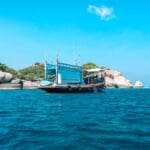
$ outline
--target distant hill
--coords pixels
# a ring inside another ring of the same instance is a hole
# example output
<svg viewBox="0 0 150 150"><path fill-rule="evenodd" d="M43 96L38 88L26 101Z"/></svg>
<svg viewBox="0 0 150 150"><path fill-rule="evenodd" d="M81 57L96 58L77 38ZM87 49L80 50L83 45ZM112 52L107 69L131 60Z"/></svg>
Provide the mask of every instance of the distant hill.
<svg viewBox="0 0 150 150"><path fill-rule="evenodd" d="M40 78L44 78L44 65L40 63L37 63L33 64L33 65L26 68L22 69L18 71L18 76L20 79L29 80L34 80Z"/></svg>

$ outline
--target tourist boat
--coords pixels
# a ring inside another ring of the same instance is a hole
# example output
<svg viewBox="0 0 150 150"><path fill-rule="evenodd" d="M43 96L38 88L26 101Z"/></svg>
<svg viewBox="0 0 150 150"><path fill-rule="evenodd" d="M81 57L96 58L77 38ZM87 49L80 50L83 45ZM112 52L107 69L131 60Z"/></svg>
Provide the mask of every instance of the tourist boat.
<svg viewBox="0 0 150 150"><path fill-rule="evenodd" d="M103 72L104 71L99 68L87 70L83 70L83 68L82 67L77 65L73 65L62 63L59 62L57 58L56 63L56 65L48 64L46 61L45 66L45 80L40 83L39 89L41 89L49 93L86 93L90 92L95 93L103 91L105 88L105 81L103 75L102 76Z"/></svg>

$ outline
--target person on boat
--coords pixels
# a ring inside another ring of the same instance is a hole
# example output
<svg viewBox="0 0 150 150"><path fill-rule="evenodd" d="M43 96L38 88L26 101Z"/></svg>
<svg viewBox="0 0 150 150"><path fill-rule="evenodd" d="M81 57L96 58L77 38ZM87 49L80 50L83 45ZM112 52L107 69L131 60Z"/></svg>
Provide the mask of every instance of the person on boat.
<svg viewBox="0 0 150 150"><path fill-rule="evenodd" d="M24 80L20 80L18 83L20 84L20 89L23 89L24 84L23 81Z"/></svg>

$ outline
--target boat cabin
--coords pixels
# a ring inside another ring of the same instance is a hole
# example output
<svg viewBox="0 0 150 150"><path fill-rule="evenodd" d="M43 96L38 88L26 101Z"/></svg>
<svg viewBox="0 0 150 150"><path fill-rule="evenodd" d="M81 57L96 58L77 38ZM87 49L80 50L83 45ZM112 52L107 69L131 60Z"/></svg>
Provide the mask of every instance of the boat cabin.
<svg viewBox="0 0 150 150"><path fill-rule="evenodd" d="M83 70L83 68L81 66L73 65L57 62L56 66L51 64L45 63L45 80L51 82L51 84L62 85L77 85L90 84L94 84L99 83L103 81L104 81L103 74L103 70L99 68L91 69L87 70Z"/></svg>
<svg viewBox="0 0 150 150"><path fill-rule="evenodd" d="M76 84L82 84L84 83L83 78L83 74L82 67L80 66L67 64L58 62L56 65L54 65L46 63L45 66L45 80L47 80L55 84L61 85Z"/></svg>
<svg viewBox="0 0 150 150"><path fill-rule="evenodd" d="M94 84L102 82L106 79L104 79L104 73L103 75L104 70L99 68L94 68L96 69L89 69L84 71L84 78L85 84Z"/></svg>

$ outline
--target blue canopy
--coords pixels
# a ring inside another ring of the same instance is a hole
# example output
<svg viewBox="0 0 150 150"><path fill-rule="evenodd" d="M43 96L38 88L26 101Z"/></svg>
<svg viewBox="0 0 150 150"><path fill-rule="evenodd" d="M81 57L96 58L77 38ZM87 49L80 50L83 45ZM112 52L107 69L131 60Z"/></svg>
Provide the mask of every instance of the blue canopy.
<svg viewBox="0 0 150 150"><path fill-rule="evenodd" d="M61 83L64 84L79 84L83 83L82 67L81 66L66 64L62 63L58 63L57 66L57 72L58 74L61 78ZM49 80L53 82L56 81L56 66L51 64L46 64L45 71L46 80Z"/></svg>

